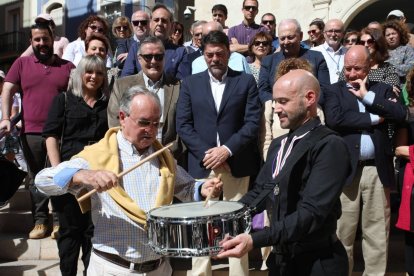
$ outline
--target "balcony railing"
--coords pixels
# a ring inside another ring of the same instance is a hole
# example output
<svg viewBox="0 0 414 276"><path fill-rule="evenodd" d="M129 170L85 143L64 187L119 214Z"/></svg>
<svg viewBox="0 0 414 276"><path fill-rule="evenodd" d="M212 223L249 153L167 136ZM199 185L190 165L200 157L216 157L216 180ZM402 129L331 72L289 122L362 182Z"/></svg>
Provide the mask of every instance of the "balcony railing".
<svg viewBox="0 0 414 276"><path fill-rule="evenodd" d="M19 55L27 48L28 44L28 39L26 36L25 32L21 31L14 31L16 32L11 32L0 34L0 57L8 56L13 55Z"/></svg>

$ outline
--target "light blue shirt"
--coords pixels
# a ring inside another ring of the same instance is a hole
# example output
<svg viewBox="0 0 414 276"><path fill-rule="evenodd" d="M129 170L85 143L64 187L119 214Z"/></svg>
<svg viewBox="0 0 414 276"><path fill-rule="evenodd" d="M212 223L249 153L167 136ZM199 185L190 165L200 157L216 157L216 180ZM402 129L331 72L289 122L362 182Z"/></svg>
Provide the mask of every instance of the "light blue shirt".
<svg viewBox="0 0 414 276"><path fill-rule="evenodd" d="M233 70L241 72L244 72L248 74L252 74L245 57L237 52L233 52L230 56L228 64L228 68L229 67ZM204 56L201 56L197 58L192 62L192 74L196 74L197 73L202 72L208 69L207 63L206 62Z"/></svg>

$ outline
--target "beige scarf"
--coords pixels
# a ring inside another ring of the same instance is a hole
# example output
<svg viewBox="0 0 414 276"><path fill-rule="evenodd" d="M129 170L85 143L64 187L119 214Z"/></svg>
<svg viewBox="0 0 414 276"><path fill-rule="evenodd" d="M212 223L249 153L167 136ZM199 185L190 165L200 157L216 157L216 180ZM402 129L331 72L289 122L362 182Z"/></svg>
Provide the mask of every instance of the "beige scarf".
<svg viewBox="0 0 414 276"><path fill-rule="evenodd" d="M72 158L82 158L88 161L91 170L96 170L105 169L113 172L118 175L119 171L119 163L120 165L116 134L120 128L116 127L108 130L103 139L93 145L85 147L84 150ZM154 207L159 207L163 205L171 204L174 193L176 167L174 159L172 155L169 151L164 151L159 155L161 180ZM107 191L111 197L127 216L134 221L145 226L146 224L146 214L130 196L125 191L120 185ZM90 210L91 207L90 200L86 200L79 204L83 213ZM153 144L154 149L158 150L162 148L162 146L156 139Z"/></svg>

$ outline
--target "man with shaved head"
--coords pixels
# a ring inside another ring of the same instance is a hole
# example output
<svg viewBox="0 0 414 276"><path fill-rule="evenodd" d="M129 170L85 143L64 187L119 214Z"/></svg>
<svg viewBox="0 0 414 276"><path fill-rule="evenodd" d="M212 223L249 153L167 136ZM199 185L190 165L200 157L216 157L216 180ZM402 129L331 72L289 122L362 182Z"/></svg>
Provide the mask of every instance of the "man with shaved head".
<svg viewBox="0 0 414 276"><path fill-rule="evenodd" d="M269 275L348 275L348 269L346 253L341 243L336 237L336 223L341 211L339 197L350 171L349 153L343 140L322 124L317 115L317 106L320 90L318 80L306 70L293 70L277 80L273 88L273 99L275 103L275 112L279 117L281 127L289 129L289 133L273 140L268 153L268 157L257 178L253 189L246 194L240 201L254 209L254 213L260 212L267 206L271 206L271 226L250 234L242 234L232 238L226 238L221 244L224 248L217 257L241 257L253 248L259 248L265 246L273 246L272 252L268 259Z"/></svg>
<svg viewBox="0 0 414 276"><path fill-rule="evenodd" d="M352 167L352 172L341 195L342 215L338 222L338 236L344 245L349 259L349 272L352 273L353 263L353 245L361 212L362 244L365 267L364 275L384 275L386 271L390 215L390 189L394 184L393 150L391 140L388 135L388 124L392 122L399 123L405 121L406 111L393 92L392 86L379 82L367 81L367 76L370 69L370 58L368 50L363 45L357 45L350 48L345 55L344 72L346 81L340 81L328 87L325 94L325 119L328 126L339 133L344 139L349 149Z"/></svg>
<svg viewBox="0 0 414 276"><path fill-rule="evenodd" d="M346 52L347 48L342 46L342 40L344 36L344 25L342 21L338 19L331 19L326 22L324 29L324 34L325 42L317 47L313 48L313 50L318 51L322 53L328 66L331 84L337 82L339 75L342 70L344 62L344 56Z"/></svg>

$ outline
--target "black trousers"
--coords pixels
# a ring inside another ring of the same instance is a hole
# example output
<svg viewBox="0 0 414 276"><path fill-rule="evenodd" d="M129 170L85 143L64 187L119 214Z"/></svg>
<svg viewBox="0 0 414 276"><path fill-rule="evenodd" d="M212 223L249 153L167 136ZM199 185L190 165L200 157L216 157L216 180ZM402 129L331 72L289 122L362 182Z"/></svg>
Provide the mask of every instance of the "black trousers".
<svg viewBox="0 0 414 276"><path fill-rule="evenodd" d="M276 265L275 256L273 252L268 256L267 265L269 269L269 276L324 276L348 276L348 259L344 248L341 242L338 239L335 243L327 247L302 253L290 258L285 258L281 265Z"/></svg>
<svg viewBox="0 0 414 276"><path fill-rule="evenodd" d="M48 224L49 212L48 205L49 201L49 197L39 191L34 184L34 179L37 173L44 168L47 152L45 144L45 139L39 134L22 134L21 138L23 153L27 163L30 178L29 189L31 197L31 207L33 218L35 224ZM53 213L53 223L58 224L57 216Z"/></svg>
<svg viewBox="0 0 414 276"><path fill-rule="evenodd" d="M68 193L60 196L53 196L52 201L60 223L59 234L57 242L60 260L60 269L63 276L71 276L77 274L77 265L80 252L82 248L82 259L85 269L85 275L88 266L92 247L91 239L93 235L94 228L91 217L91 212L84 213L83 215L75 197L71 194Z"/></svg>
<svg viewBox="0 0 414 276"><path fill-rule="evenodd" d="M410 276L414 276L414 233L406 231L404 231L405 235L405 268L407 272Z"/></svg>

